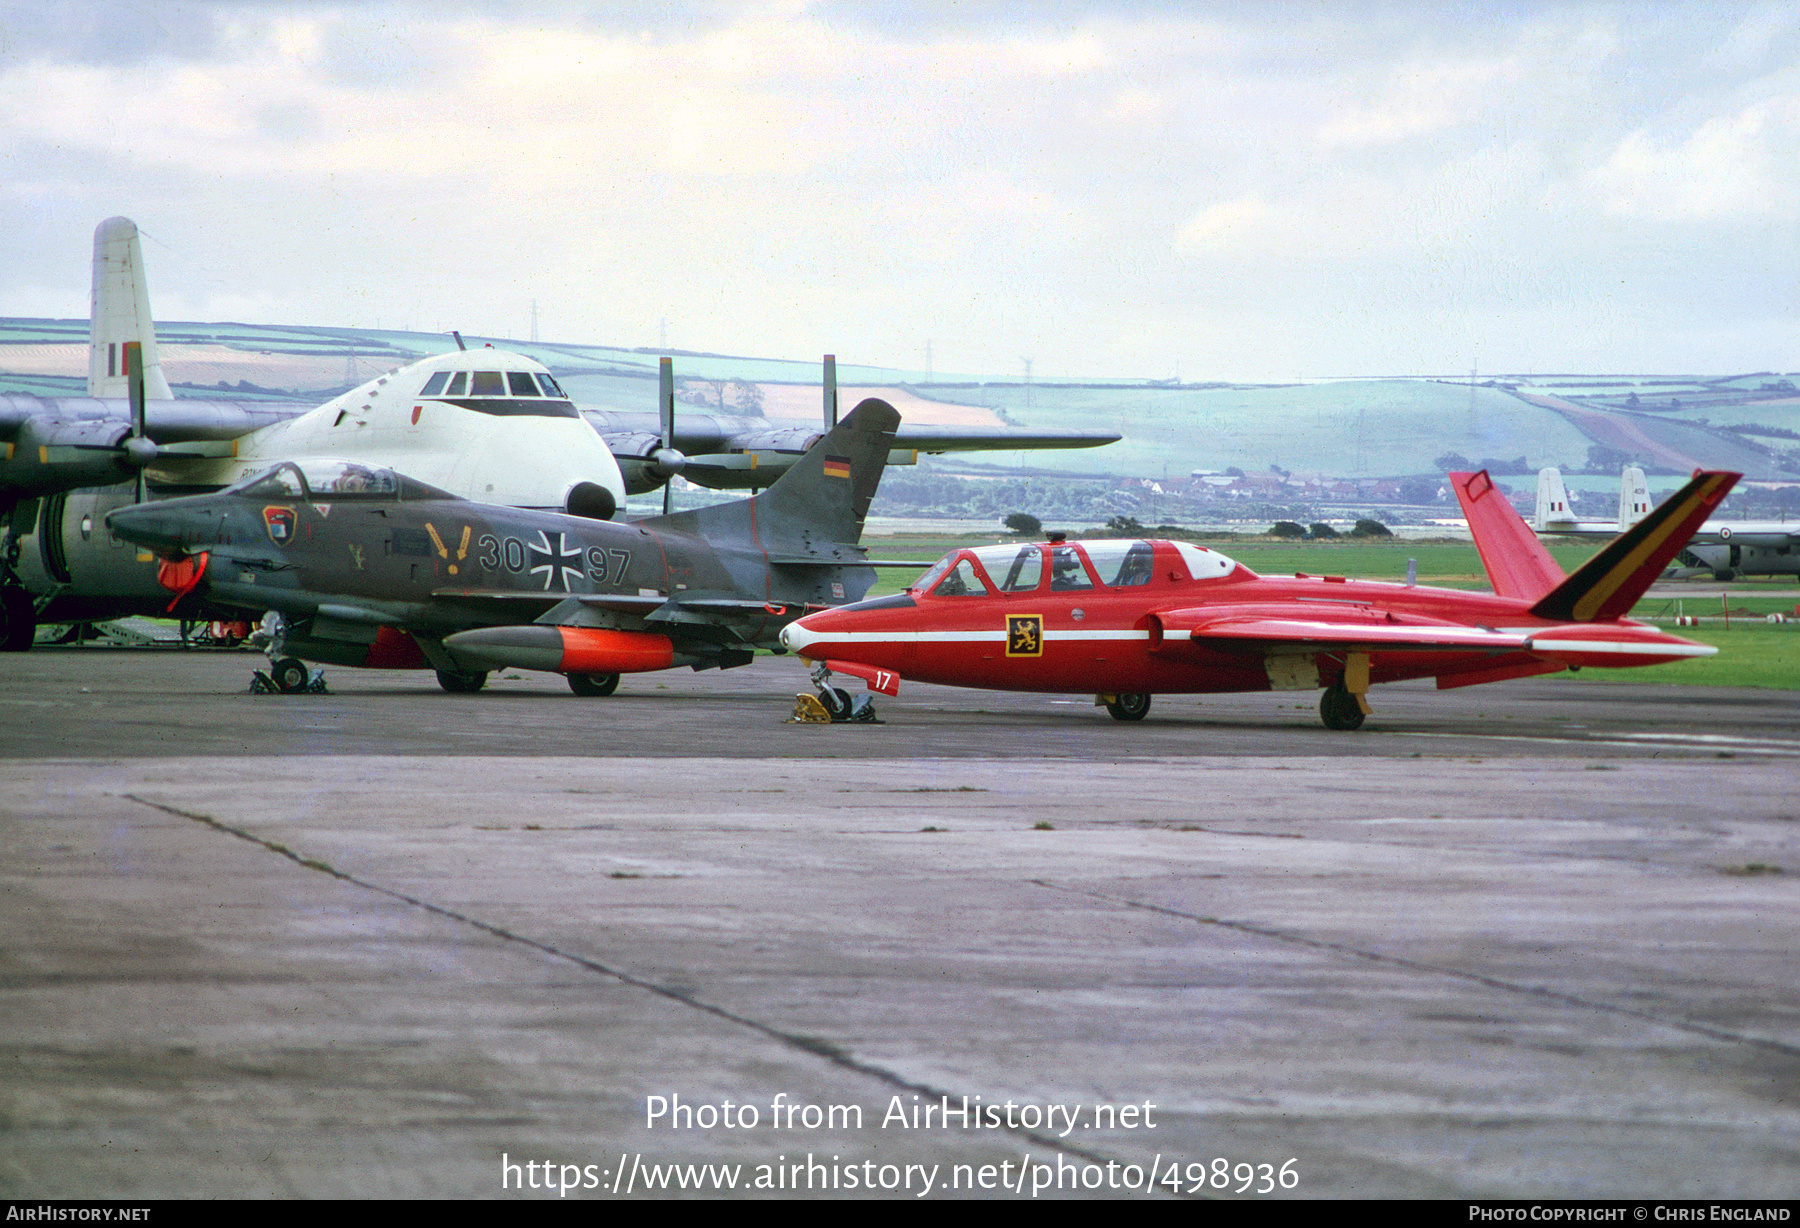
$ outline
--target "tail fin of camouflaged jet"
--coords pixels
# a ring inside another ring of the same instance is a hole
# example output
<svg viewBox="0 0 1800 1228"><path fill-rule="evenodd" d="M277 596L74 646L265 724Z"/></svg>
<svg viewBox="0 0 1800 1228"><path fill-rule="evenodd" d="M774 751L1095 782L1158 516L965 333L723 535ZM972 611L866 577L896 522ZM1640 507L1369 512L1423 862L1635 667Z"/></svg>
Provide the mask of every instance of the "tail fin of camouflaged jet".
<svg viewBox="0 0 1800 1228"><path fill-rule="evenodd" d="M1545 618L1586 622L1624 617L1717 507L1741 475L1727 472L1697 472L1692 480L1632 528L1615 539L1534 606L1530 613Z"/></svg>
<svg viewBox="0 0 1800 1228"><path fill-rule="evenodd" d="M823 562L860 562L860 555L833 551L833 545L853 546L860 538L867 511L887 461L900 420L899 413L884 401L869 397L811 447L791 469L765 491L751 498L641 521L644 526L695 533L713 541L754 543L774 561L813 559Z"/></svg>

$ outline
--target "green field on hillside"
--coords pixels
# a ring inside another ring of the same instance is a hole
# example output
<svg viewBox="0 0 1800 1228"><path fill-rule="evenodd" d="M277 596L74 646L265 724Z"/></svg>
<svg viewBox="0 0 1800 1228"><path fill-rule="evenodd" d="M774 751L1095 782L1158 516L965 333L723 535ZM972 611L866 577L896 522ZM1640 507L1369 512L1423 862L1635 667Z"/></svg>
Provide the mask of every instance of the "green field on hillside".
<svg viewBox="0 0 1800 1228"><path fill-rule="evenodd" d="M989 385L966 389L919 389L920 394L995 408L1017 424L1044 429L1094 427L1120 431L1125 440L1092 452L996 453L991 463L1058 471L1177 478L1195 469L1259 471L1277 465L1292 472L1367 477L1440 472L1435 459L1453 451L1471 460L1524 458L1531 469L1551 465L1567 468L1585 461L1590 441L1558 414L1496 390L1416 380L1371 380L1270 387L1191 388L1035 387Z"/></svg>

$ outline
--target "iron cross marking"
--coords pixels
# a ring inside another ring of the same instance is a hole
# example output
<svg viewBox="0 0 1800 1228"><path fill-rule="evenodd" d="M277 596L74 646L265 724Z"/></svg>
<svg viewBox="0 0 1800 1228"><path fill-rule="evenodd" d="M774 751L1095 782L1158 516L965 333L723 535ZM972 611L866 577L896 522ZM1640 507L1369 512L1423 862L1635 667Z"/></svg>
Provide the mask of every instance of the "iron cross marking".
<svg viewBox="0 0 1800 1228"><path fill-rule="evenodd" d="M579 547L564 547L564 535L560 532L547 532L539 530L537 543L527 543L531 576L542 576L545 591L571 592L572 582L581 578L583 553Z"/></svg>

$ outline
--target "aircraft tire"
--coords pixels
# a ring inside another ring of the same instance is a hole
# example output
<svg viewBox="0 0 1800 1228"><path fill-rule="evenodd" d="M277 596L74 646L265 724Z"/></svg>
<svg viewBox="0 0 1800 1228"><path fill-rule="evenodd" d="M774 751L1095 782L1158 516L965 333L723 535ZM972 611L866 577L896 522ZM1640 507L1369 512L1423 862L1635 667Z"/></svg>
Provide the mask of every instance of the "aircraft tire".
<svg viewBox="0 0 1800 1228"><path fill-rule="evenodd" d="M1341 681L1334 684L1323 692L1320 703L1320 716L1323 723L1328 729L1339 731L1355 731L1363 725L1365 716L1355 696L1350 693Z"/></svg>
<svg viewBox="0 0 1800 1228"><path fill-rule="evenodd" d="M1717 582L1730 582L1736 579L1736 574L1734 570L1728 569L1716 570L1712 573L1712 579Z"/></svg>
<svg viewBox="0 0 1800 1228"><path fill-rule="evenodd" d="M569 687L575 695L586 697L604 697L612 695L618 687L621 675L617 673L604 673L590 674L572 673L566 675Z"/></svg>
<svg viewBox="0 0 1800 1228"><path fill-rule="evenodd" d="M1143 693L1119 693L1105 704L1108 713L1115 720L1125 722L1133 722L1143 720L1151 708L1151 695Z"/></svg>
<svg viewBox="0 0 1800 1228"><path fill-rule="evenodd" d="M36 614L35 607L28 593L19 585L6 585L0 588L0 651L21 652L29 650L34 640L36 628Z"/></svg>
<svg viewBox="0 0 1800 1228"><path fill-rule="evenodd" d="M834 722L848 720L852 707L852 698L846 689L835 687L823 687L820 692L820 700Z"/></svg>
<svg viewBox="0 0 1800 1228"><path fill-rule="evenodd" d="M271 677L280 692L286 694L302 693L310 682L310 672L305 663L296 658L288 657L273 662L271 668Z"/></svg>
<svg viewBox="0 0 1800 1228"><path fill-rule="evenodd" d="M436 670L436 676L441 688L447 692L461 694L479 692L485 685L488 678L488 671L465 673L441 670Z"/></svg>

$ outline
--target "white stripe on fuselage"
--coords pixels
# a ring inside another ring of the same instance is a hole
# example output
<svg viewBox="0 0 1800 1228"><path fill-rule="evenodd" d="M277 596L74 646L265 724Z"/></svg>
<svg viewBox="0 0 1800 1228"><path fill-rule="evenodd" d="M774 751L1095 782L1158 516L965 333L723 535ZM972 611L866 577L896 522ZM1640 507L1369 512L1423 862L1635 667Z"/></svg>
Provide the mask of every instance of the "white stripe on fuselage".
<svg viewBox="0 0 1800 1228"><path fill-rule="evenodd" d="M1600 655L1648 655L1678 658L1714 656L1719 650L1711 645L1664 641L1616 640L1533 639L1540 628L1499 628L1499 634L1520 636L1528 640L1521 650L1536 653L1588 653ZM956 631L889 631L813 632L797 628L805 638L792 646L799 650L821 642L843 644L942 643L1002 643L1008 639L1005 629ZM1041 633L1045 642L1117 642L1148 641L1151 633L1146 629L1046 629ZM1462 651L1465 646L1443 645L1444 652ZM1353 630L1345 628L1344 640L1354 640ZM1384 645L1373 643L1370 649L1377 653L1384 651ZM1468 649L1479 650L1479 645L1468 645Z"/></svg>

